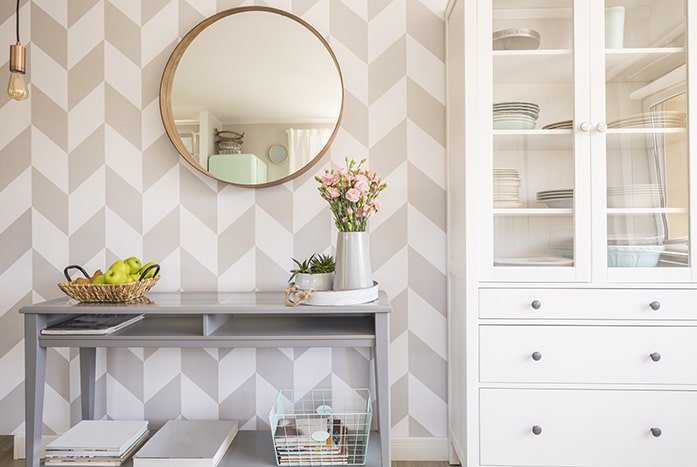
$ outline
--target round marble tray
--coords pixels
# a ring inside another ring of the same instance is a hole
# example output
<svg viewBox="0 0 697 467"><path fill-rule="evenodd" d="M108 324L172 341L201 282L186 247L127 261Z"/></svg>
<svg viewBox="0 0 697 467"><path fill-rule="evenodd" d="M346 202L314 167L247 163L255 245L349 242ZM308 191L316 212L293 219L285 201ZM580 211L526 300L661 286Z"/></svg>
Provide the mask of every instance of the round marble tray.
<svg viewBox="0 0 697 467"><path fill-rule="evenodd" d="M378 299L378 283L374 281L372 287L356 289L338 290L330 290L314 291L313 294L302 303L304 305L327 306L353 305L372 302ZM293 293L290 299L296 299Z"/></svg>

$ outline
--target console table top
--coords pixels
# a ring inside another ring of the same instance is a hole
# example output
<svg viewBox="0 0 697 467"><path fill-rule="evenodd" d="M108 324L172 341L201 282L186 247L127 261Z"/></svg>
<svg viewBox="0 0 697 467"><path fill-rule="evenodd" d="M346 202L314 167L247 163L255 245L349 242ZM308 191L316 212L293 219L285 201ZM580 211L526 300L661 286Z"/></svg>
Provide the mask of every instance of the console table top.
<svg viewBox="0 0 697 467"><path fill-rule="evenodd" d="M145 295L144 300L127 303L80 303L68 296L22 307L18 312L26 314L65 314L88 313L114 313L118 307L118 313L129 314L169 314L173 313L200 314L322 314L329 313L361 314L390 313L391 309L387 294L380 290L378 300L369 303L352 305L330 306L299 305L294 308L284 305L284 292L278 292L152 292Z"/></svg>

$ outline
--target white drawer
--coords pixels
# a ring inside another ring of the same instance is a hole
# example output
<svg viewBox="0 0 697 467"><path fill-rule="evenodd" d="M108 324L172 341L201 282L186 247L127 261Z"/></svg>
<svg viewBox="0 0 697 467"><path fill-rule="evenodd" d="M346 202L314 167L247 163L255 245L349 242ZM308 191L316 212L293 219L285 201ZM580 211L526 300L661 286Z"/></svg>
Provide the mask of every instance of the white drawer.
<svg viewBox="0 0 697 467"><path fill-rule="evenodd" d="M639 319L668 320L697 320L697 290L693 289L512 289L483 289L479 289L479 318L534 319Z"/></svg>
<svg viewBox="0 0 697 467"><path fill-rule="evenodd" d="M487 382L545 383L672 384L697 384L697 327L619 326L583 326L483 325L479 327L480 339L480 381Z"/></svg>
<svg viewBox="0 0 697 467"><path fill-rule="evenodd" d="M482 389L480 393L480 465L502 466L607 467L694 467L697 463L697 400L697 392L674 391L514 390L504 389ZM539 434L533 433L533 427L539 427ZM651 430L656 428L662 430L654 435Z"/></svg>

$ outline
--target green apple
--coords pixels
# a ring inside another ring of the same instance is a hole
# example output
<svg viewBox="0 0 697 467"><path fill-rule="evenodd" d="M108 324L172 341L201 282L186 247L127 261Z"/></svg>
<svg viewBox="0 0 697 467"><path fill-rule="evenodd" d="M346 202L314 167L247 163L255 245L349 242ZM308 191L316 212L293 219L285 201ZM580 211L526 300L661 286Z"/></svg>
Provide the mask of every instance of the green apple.
<svg viewBox="0 0 697 467"><path fill-rule="evenodd" d="M150 267L156 265L156 263L154 262L149 262L144 265L141 268L138 272L139 276L140 275ZM153 267L144 277L145 279L152 278L154 277L154 273L158 268L157 267ZM159 276L159 269L157 275Z"/></svg>
<svg viewBox="0 0 697 467"><path fill-rule="evenodd" d="M122 270L116 269L110 269L104 274L105 280L107 284L123 284L129 281L129 275Z"/></svg>
<svg viewBox="0 0 697 467"><path fill-rule="evenodd" d="M109 271L114 271L123 273L125 275L129 275L130 273L130 267L126 261L122 260L117 260L109 267Z"/></svg>
<svg viewBox="0 0 697 467"><path fill-rule="evenodd" d="M135 273L136 274L130 274L128 277L128 282L135 282L139 281L140 277L139 274Z"/></svg>
<svg viewBox="0 0 697 467"><path fill-rule="evenodd" d="M130 269L129 275L130 274L135 274L141 269L142 265L142 263L140 259L134 256L133 256L126 259L125 262L129 265Z"/></svg>
<svg viewBox="0 0 697 467"><path fill-rule="evenodd" d="M95 277L92 283L95 284L105 284L106 282L106 276L103 274L100 275L96 277Z"/></svg>

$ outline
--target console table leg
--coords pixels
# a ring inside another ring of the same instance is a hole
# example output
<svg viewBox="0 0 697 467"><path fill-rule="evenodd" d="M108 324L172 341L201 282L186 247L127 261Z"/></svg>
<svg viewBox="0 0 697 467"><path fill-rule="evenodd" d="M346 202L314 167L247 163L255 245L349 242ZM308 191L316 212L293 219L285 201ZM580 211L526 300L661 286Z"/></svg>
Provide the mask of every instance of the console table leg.
<svg viewBox="0 0 697 467"><path fill-rule="evenodd" d="M382 467L391 467L391 415L389 377L389 346L390 342L389 333L389 318L387 314L375 314L376 339L375 350L375 362L377 401L378 428L380 432L381 446L381 453Z"/></svg>
<svg viewBox="0 0 697 467"><path fill-rule="evenodd" d="M83 420L93 420L95 408L95 390L96 368L96 349L81 347L79 352L80 364L81 409Z"/></svg>
<svg viewBox="0 0 697 467"><path fill-rule="evenodd" d="M25 314L25 431L26 467L38 467L40 463L40 454L43 417L43 409L45 385L46 357L47 349L39 345L39 338L41 330L46 327L47 320L45 315L31 314Z"/></svg>

